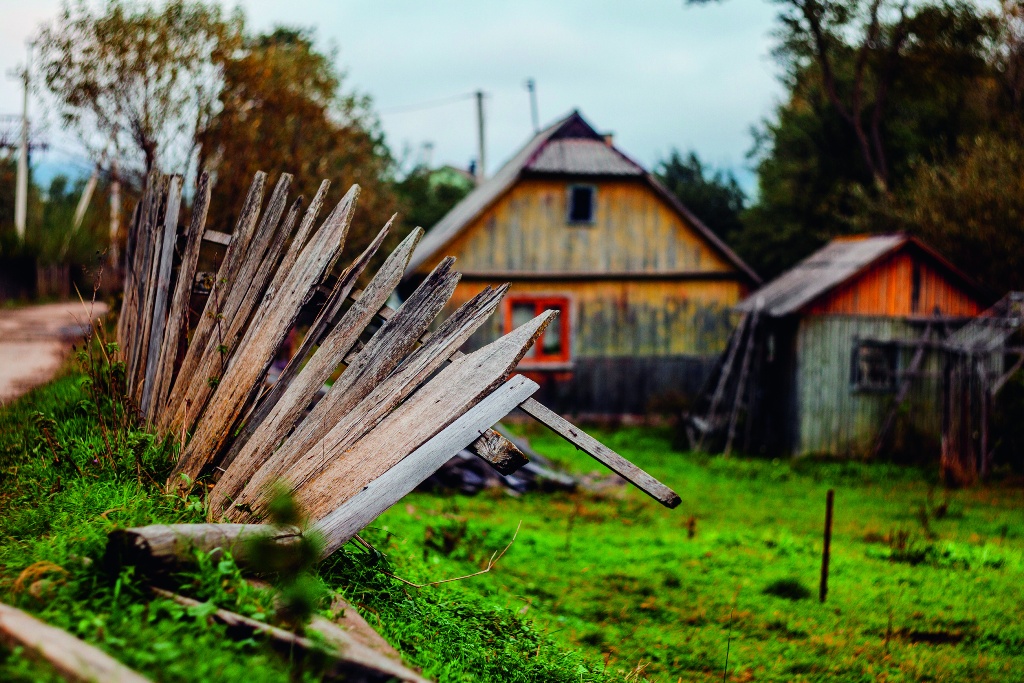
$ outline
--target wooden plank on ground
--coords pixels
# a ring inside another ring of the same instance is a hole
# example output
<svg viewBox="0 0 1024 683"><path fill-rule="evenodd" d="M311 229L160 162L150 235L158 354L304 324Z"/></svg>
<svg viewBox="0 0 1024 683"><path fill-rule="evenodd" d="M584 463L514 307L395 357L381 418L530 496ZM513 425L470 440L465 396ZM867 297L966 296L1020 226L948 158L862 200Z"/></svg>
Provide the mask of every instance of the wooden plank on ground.
<svg viewBox="0 0 1024 683"><path fill-rule="evenodd" d="M301 462L288 469L287 480L295 490L298 504L313 519L320 519L366 486L478 403L505 380L554 316L555 312L547 311L498 340L453 362L386 417L379 425L350 448L336 450L315 445ZM332 431L332 441L341 442L339 434Z"/></svg>
<svg viewBox="0 0 1024 683"><path fill-rule="evenodd" d="M563 438L587 453L662 504L670 508L678 506L681 501L680 496L653 477L609 448L534 399L529 398L518 407L525 412L550 428Z"/></svg>
<svg viewBox="0 0 1024 683"><path fill-rule="evenodd" d="M435 472L455 453L465 448L485 430L500 420L539 388L536 383L520 375L516 375L400 461L366 483L364 487L321 518L312 528L324 539L323 557L329 556L361 530Z"/></svg>
<svg viewBox="0 0 1024 683"><path fill-rule="evenodd" d="M93 683L99 681L106 683L148 683L148 679L118 662L102 651L62 630L47 624L14 607L0 603L0 642L10 649L21 647L26 656L50 664L64 679L84 683Z"/></svg>
<svg viewBox="0 0 1024 683"><path fill-rule="evenodd" d="M105 565L115 571L125 566L138 566L145 573L176 571L194 564L196 551L220 556L225 552L230 552L236 564L244 568L253 564L252 550L256 541L269 541L285 549L298 547L301 542L301 532L298 528L248 524L158 524L148 526L113 530L108 536L104 560Z"/></svg>

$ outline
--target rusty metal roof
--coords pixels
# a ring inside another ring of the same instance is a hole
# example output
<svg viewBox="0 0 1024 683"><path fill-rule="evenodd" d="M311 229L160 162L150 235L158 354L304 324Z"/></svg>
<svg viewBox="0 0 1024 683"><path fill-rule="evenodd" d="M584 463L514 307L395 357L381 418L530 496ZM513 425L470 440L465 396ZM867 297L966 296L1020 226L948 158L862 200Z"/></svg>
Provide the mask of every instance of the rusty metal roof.
<svg viewBox="0 0 1024 683"><path fill-rule="evenodd" d="M957 280L973 295L977 295L980 289L969 277L950 263L932 248L919 240L906 234L847 237L835 239L768 284L751 294L734 308L739 311L751 312L760 307L763 313L776 317L796 313L826 293L857 275L882 258L908 245L912 245Z"/></svg>
<svg viewBox="0 0 1024 683"><path fill-rule="evenodd" d="M552 174L634 176L642 176L645 170L613 147L602 140L586 139L558 139L550 141L539 149L534 158L527 163L524 170L535 173Z"/></svg>
<svg viewBox="0 0 1024 683"><path fill-rule="evenodd" d="M407 276L434 257L462 232L474 219L502 196L524 175L553 173L578 176L633 176L643 180L672 207L729 262L756 284L761 280L751 268L647 171L605 140L576 110L537 134L491 177L479 185L426 233L412 257L406 271Z"/></svg>

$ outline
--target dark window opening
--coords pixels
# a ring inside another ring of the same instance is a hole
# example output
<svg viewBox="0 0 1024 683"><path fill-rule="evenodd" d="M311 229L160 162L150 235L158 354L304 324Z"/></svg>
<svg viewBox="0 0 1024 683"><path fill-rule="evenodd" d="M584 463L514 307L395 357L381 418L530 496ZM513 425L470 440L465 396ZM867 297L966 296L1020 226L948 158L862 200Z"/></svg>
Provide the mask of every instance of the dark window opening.
<svg viewBox="0 0 1024 683"><path fill-rule="evenodd" d="M569 306L568 299L564 297L518 297L507 299L504 330L506 334L526 323L547 310L554 310L559 314L548 326L534 345L523 358L522 364L541 363L567 363L570 357L569 322Z"/></svg>
<svg viewBox="0 0 1024 683"><path fill-rule="evenodd" d="M896 391L898 378L898 349L896 345L888 343L872 342L855 342L851 361L851 386L854 391L889 393Z"/></svg>
<svg viewBox="0 0 1024 683"><path fill-rule="evenodd" d="M578 224L590 224L594 222L595 196L596 192L594 186L584 185L573 185L569 187L568 222Z"/></svg>
<svg viewBox="0 0 1024 683"><path fill-rule="evenodd" d="M922 277L920 264L914 263L912 271L911 296L911 309L913 313L919 313L921 289L921 281Z"/></svg>

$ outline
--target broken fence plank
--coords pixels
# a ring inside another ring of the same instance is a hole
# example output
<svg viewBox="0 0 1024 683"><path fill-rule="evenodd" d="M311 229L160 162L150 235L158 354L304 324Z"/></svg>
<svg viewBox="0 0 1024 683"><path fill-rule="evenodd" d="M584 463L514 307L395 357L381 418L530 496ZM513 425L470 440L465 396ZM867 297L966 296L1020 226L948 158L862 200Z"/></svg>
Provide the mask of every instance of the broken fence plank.
<svg viewBox="0 0 1024 683"><path fill-rule="evenodd" d="M676 493L647 473L577 427L532 398L528 398L518 407L529 415L550 428L560 436L596 459L659 502L669 508L675 508L682 501Z"/></svg>
<svg viewBox="0 0 1024 683"><path fill-rule="evenodd" d="M182 179L180 175L174 175L170 179L166 195L166 207L164 213L163 228L160 234L156 279L153 284L155 295L142 391L141 411L144 416L150 416L153 401L161 351L164 341L170 293L176 239L182 192Z"/></svg>
<svg viewBox="0 0 1024 683"><path fill-rule="evenodd" d="M469 445L486 429L500 420L539 388L537 383L517 374L407 456L368 482L361 490L321 518L312 528L324 539L323 557L330 555L439 468L455 453Z"/></svg>
<svg viewBox="0 0 1024 683"><path fill-rule="evenodd" d="M264 376L281 344L294 323L307 296L317 285L343 248L351 223L355 200L359 193L359 186L354 184L302 250L293 267L286 272L280 269L275 277L275 282L259 307L265 314L249 327L217 388L192 438L186 446L167 484L174 486L180 485L179 475L184 474L193 481L206 465L211 465L231 433L231 429L242 412L254 386Z"/></svg>
<svg viewBox="0 0 1024 683"><path fill-rule="evenodd" d="M47 624L24 612L0 602L0 641L9 648L21 647L27 657L47 662L66 680L87 683L99 681L106 683L149 683L148 679L125 666L100 650L62 630Z"/></svg>
<svg viewBox="0 0 1024 683"><path fill-rule="evenodd" d="M201 239L226 246L230 244L232 236L230 234L213 230L205 230Z"/></svg>
<svg viewBox="0 0 1024 683"><path fill-rule="evenodd" d="M150 415L157 415L164 409L169 393L179 349L186 336L188 307L199 256L202 238L208 213L211 191L209 174L205 172L200 177L189 226L186 235L187 241L179 269L174 293L171 300L153 391L154 393Z"/></svg>
<svg viewBox="0 0 1024 683"><path fill-rule="evenodd" d="M255 175L236 223L234 235L221 264L203 310L186 351L185 356L173 382L169 399L164 411L157 419L157 426L164 431L174 431L178 428L181 415L197 412L203 406L196 406L194 397L188 394L190 385L197 372L210 341L218 330L224 330L222 309L245 255L257 223L267 176L260 170Z"/></svg>
<svg viewBox="0 0 1024 683"><path fill-rule="evenodd" d="M322 343L298 375L298 379L291 381L276 399L276 385L265 400L274 403L268 415L262 416L258 409L250 419L250 434L236 449L232 447L221 466L224 471L211 493L210 519L217 519L223 511L223 506L238 495L246 484L265 463L284 438L298 423L300 417L357 340L360 333L372 318L375 308L383 304L397 285L417 242L422 234L422 230L414 232L389 256L368 287L371 293L361 306L351 307ZM376 250L364 252L339 282L342 289L351 288ZM381 232L380 239L390 226L390 221Z"/></svg>
<svg viewBox="0 0 1024 683"><path fill-rule="evenodd" d="M228 627L229 631L247 636L259 634L269 638L274 643L285 647L288 654L295 654L295 648L307 653L324 653L336 662L324 674L331 679L339 679L347 681L388 681L396 679L412 683L428 683L426 679L410 669L383 656L362 644L337 627L332 628L325 626L323 620L311 623L310 628L319 632L329 647L284 629L219 608L210 615L214 620ZM150 587L154 594L186 607L198 607L205 603L159 588Z"/></svg>
<svg viewBox="0 0 1024 683"><path fill-rule="evenodd" d="M339 449L312 447L308 457L288 470L286 478L295 491L298 504L312 519L320 519L368 485L429 439L448 426L502 384L554 316L555 312L547 311L492 343L452 363L429 381L350 448ZM342 435L332 429L330 440L338 444Z"/></svg>
<svg viewBox="0 0 1024 683"><path fill-rule="evenodd" d="M461 307L451 316L389 376L377 385L359 402L333 422L329 432L321 441L321 448L342 452L372 430L425 380L441 367L454 352L489 318L500 302L508 287L503 287L497 290L486 289ZM257 511L275 479L289 474L303 452L283 463L262 467L251 477L237 503L242 506L228 518L240 522L247 517L241 511L246 508Z"/></svg>

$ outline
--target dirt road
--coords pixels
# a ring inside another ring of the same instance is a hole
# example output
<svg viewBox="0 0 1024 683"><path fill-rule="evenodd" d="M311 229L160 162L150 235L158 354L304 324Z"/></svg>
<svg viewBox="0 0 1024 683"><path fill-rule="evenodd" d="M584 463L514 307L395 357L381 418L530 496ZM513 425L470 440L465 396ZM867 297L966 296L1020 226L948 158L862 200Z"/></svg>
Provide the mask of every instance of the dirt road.
<svg viewBox="0 0 1024 683"><path fill-rule="evenodd" d="M65 302L0 311L0 405L7 404L25 392L51 379L70 350L72 343L86 335L89 328L89 313L81 302ZM92 313L98 318L107 312L107 305L98 301L93 307Z"/></svg>

